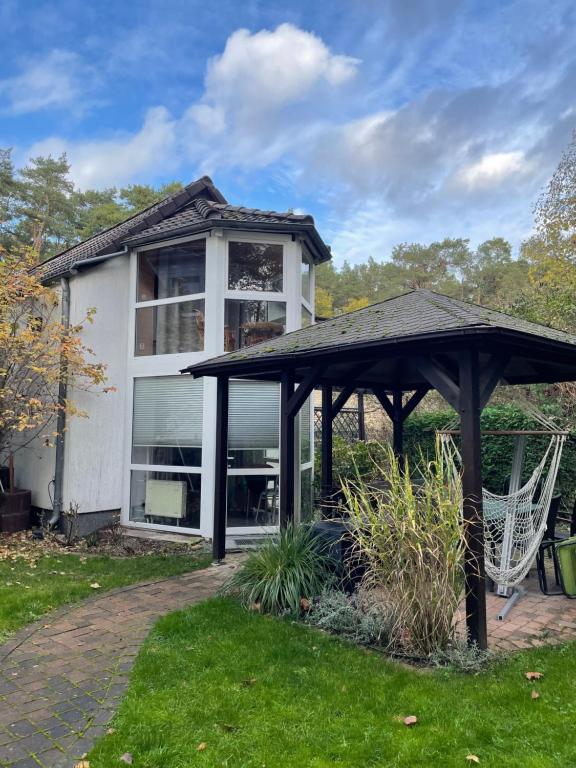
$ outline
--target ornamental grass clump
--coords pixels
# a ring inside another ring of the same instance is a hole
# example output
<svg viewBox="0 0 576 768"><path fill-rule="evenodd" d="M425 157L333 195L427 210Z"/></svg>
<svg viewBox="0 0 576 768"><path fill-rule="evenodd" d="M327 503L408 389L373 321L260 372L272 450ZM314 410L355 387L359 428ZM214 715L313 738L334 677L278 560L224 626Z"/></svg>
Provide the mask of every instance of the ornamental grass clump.
<svg viewBox="0 0 576 768"><path fill-rule="evenodd" d="M351 537L366 568L362 586L364 598L394 617L393 643L399 651L424 657L437 650L447 648L454 637L455 617L463 592L464 535L461 517L461 489L459 478L455 478L437 444L435 460L429 462L422 460L411 478L408 462L400 462L391 449L387 449L386 461L381 470L382 490L374 491L359 479L343 483L344 501L349 516Z"/></svg>
<svg viewBox="0 0 576 768"><path fill-rule="evenodd" d="M258 606L259 610L265 613L298 615L301 610L301 602L320 594L324 588L333 581L333 566L325 548L311 528L305 525L290 525L265 541L255 552L251 553L235 574L228 581L223 590L225 594L237 596L246 607Z"/></svg>

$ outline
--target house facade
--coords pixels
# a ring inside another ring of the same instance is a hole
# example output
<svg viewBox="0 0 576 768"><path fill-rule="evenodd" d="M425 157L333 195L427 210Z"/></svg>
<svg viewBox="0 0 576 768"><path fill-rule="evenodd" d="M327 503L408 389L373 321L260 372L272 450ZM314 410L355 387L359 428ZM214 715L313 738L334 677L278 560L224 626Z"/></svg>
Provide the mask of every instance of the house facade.
<svg viewBox="0 0 576 768"><path fill-rule="evenodd" d="M34 507L52 511L55 497L62 510L77 507L83 533L102 525L119 512L125 526L211 535L213 519L216 383L212 378L196 380L179 372L187 366L219 354L266 341L314 322L314 267L331 256L309 216L255 210L229 205L206 176L139 215L58 255L43 265L43 278L69 293L71 324L81 320L90 306L97 309L94 323L84 330L84 341L108 367L109 393L74 391L68 395L89 418L71 418L65 429L60 471L55 450L37 441L17 454L17 485L32 489ZM278 523L279 385L272 382L233 381L230 391L228 478L228 530L231 535L269 531ZM297 509L302 518L311 513L313 474L313 429L310 406L301 410L296 460L301 470Z"/></svg>

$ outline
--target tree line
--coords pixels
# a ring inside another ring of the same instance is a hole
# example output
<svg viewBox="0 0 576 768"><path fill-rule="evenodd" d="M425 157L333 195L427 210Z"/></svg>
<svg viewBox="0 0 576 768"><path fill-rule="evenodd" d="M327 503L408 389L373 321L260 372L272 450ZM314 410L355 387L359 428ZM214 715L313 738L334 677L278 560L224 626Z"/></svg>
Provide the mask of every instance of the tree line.
<svg viewBox="0 0 576 768"><path fill-rule="evenodd" d="M573 138L535 208L535 234L523 243L516 259L508 241L500 237L490 238L473 249L468 239L450 238L428 244L404 243L394 246L389 258L379 261L369 256L365 262L353 265L346 262L339 269L330 261L317 269L316 305L318 317L327 317L357 309L417 287L426 287L455 297L519 314L529 319L576 332L576 138ZM34 157L24 168L15 169L10 149L0 149L0 246L11 254L27 248L41 261L76 243L115 225L183 187L177 180L158 187L137 184L124 187L80 191L70 179L70 166L66 157Z"/></svg>

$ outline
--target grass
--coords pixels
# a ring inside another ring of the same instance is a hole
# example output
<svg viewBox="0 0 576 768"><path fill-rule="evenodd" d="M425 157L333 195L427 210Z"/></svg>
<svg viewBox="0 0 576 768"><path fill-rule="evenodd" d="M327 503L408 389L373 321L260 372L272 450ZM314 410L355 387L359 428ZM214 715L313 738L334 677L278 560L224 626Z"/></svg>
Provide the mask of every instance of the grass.
<svg viewBox="0 0 576 768"><path fill-rule="evenodd" d="M248 612L221 597L160 619L139 655L128 692L115 718L114 732L103 737L88 756L91 768L112 768L127 751L138 768L181 768L226 766L248 768L303 768L386 766L390 768L443 767L474 765L466 757L475 754L485 768L538 768L576 765L576 742L570 736L576 721L576 647L540 649L516 655L476 677L443 670L414 670L298 624ZM544 677L531 683L524 676L526 671L541 671ZM408 729L401 719L416 714L419 723ZM540 699L531 699L531 690L539 689Z"/></svg>
<svg viewBox="0 0 576 768"><path fill-rule="evenodd" d="M201 567L208 562L207 558L181 555L144 555L128 558L114 558L107 556L83 556L62 553L56 556L45 555L32 562L26 559L0 560L0 642L20 628L59 606L112 589L138 582L158 579L175 575ZM90 584L99 584L100 588L94 589Z"/></svg>

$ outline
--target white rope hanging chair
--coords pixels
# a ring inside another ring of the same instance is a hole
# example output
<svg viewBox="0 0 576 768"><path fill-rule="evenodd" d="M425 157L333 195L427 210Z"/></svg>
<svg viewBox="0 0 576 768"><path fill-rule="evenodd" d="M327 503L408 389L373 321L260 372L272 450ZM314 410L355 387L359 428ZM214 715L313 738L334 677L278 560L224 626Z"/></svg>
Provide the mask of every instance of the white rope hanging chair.
<svg viewBox="0 0 576 768"><path fill-rule="evenodd" d="M566 434L555 432L551 437L546 451L525 485L504 495L497 495L483 488L485 555L486 574L501 587L513 587L519 585L528 573L546 530L548 512L553 495ZM451 434L441 431L440 436L443 455L453 469L454 477L458 474L461 457ZM542 480L547 467L547 471L544 482ZM515 482L513 473L511 485ZM520 466L517 470L519 479Z"/></svg>

